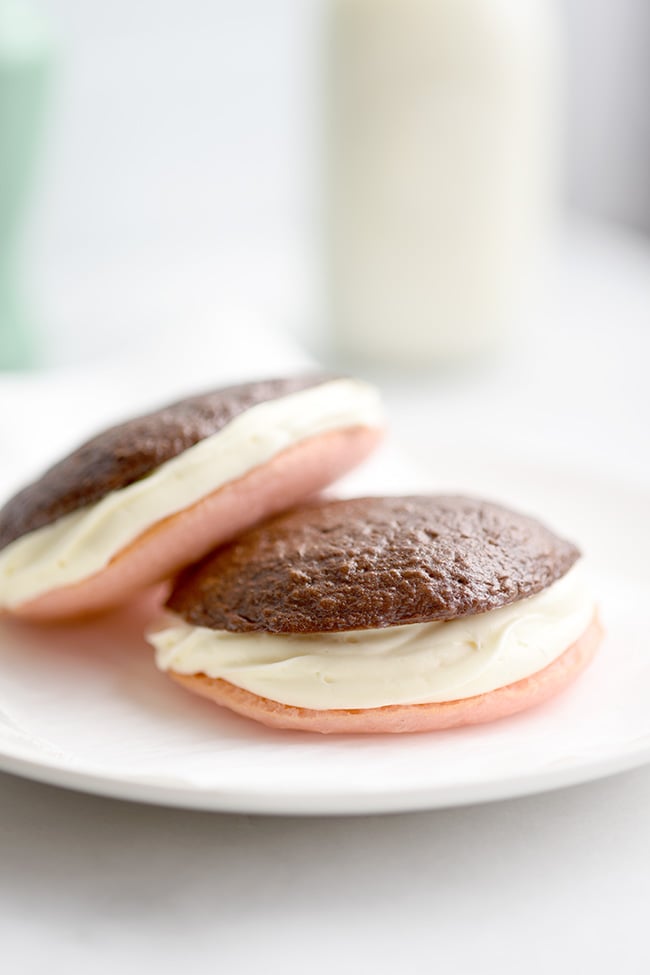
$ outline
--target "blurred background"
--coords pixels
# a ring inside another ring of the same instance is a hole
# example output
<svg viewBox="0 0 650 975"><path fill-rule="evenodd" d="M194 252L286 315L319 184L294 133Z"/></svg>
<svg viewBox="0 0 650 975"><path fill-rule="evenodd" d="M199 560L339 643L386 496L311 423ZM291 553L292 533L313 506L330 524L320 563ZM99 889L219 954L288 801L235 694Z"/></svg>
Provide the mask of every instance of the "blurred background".
<svg viewBox="0 0 650 975"><path fill-rule="evenodd" d="M422 366L482 350L509 329L527 327L521 284L540 279L545 259L556 254L557 214L583 218L574 233L584 233L584 220L610 222L623 237L650 234L650 6L643 0L280 0L139 0L102 4L79 0L0 0L0 185L2 313L0 361L64 365L150 354L152 345L183 348L191 335L220 355L233 332L253 321L290 334L329 357ZM15 333L30 330L31 344Z"/></svg>

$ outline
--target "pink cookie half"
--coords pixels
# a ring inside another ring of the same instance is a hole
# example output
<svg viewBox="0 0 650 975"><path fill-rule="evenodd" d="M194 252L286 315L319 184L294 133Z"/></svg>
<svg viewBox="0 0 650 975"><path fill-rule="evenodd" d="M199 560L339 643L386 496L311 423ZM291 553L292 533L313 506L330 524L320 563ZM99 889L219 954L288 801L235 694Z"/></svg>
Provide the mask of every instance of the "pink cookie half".
<svg viewBox="0 0 650 975"><path fill-rule="evenodd" d="M586 631L558 658L544 669L524 679L487 693L469 698L444 703L388 706L378 708L351 710L317 710L292 707L252 694L224 680L210 678L202 674L188 676L171 671L168 675L189 690L269 727L330 734L336 733L347 734L414 733L448 729L497 720L541 704L565 688L582 672L592 659L602 637L602 628L596 616Z"/></svg>
<svg viewBox="0 0 650 975"><path fill-rule="evenodd" d="M82 616L107 609L128 600L134 593L172 576L185 566L201 559L217 546L230 540L250 526L293 505L317 492L356 466L375 448L383 433L382 429L358 426L317 435L292 446L235 481L229 482L191 506L156 523L113 557L110 563L97 573L75 584L52 590L12 608L13 615L34 620L51 620Z"/></svg>

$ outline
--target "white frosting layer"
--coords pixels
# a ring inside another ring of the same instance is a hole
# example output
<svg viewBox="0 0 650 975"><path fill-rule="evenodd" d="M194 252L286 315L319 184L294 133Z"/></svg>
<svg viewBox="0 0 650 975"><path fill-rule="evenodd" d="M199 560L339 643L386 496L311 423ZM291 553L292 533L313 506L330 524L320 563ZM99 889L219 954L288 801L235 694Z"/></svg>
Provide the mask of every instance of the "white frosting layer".
<svg viewBox="0 0 650 975"><path fill-rule="evenodd" d="M292 635L228 632L193 626L171 613L163 625L147 635L155 649L158 668L185 674L202 674L225 680L255 694L289 705L314 709L371 708L394 704L434 703L465 698L485 693L532 675L559 657L586 629L594 613L594 603L583 580L582 570L576 567L542 593L497 610L448 622L415 624L331 634Z"/></svg>
<svg viewBox="0 0 650 975"><path fill-rule="evenodd" d="M0 605L9 608L52 589L75 583L99 571L122 549L155 523L185 508L301 441L321 433L356 426L379 426L382 422L379 394L374 387L357 380L337 379L253 407L236 417L221 431L205 439L159 467L151 475L109 495L90 507L67 515L55 522L17 539L0 552Z"/></svg>

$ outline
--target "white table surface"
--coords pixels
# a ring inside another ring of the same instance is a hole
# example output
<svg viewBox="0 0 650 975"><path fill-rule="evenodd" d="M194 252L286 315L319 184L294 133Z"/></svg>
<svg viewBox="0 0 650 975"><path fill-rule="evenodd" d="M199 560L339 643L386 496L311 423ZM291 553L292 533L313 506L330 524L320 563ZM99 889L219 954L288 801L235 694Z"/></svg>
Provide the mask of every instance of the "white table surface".
<svg viewBox="0 0 650 975"><path fill-rule="evenodd" d="M646 919L650 902L650 771L649 767L587 785L529 798L455 810L371 818L291 819L193 813L92 798L0 774L0 965L11 973L151 971L177 973L181 967L236 972L390 972L508 973L601 972L648 973L650 964ZM392 378L384 383L396 434L435 477L437 444L462 443L547 460L650 486L648 366L650 362L650 249L617 235L572 234L560 252L552 283L525 331L502 359L452 377L448 373L414 382Z"/></svg>

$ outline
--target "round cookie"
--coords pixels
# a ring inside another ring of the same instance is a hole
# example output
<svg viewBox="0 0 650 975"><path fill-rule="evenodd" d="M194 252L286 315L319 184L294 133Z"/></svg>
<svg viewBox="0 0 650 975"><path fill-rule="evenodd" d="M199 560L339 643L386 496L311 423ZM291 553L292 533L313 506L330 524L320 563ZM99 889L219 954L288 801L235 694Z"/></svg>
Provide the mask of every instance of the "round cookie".
<svg viewBox="0 0 650 975"><path fill-rule="evenodd" d="M163 580L251 525L308 497L363 460L381 438L382 422L376 389L356 380L313 375L248 383L192 397L113 427L86 442L9 500L0 513L0 609L30 618L52 619L102 610L127 599L134 591Z"/></svg>
<svg viewBox="0 0 650 975"><path fill-rule="evenodd" d="M537 521L494 504L463 497L423 496L415 497L354 498L311 505L280 515L209 557L202 566L190 568L179 581L167 605L193 625L243 632L253 630L283 633L332 632L456 618L488 611L541 591L567 572L580 556L575 546L557 537Z"/></svg>
<svg viewBox="0 0 650 975"><path fill-rule="evenodd" d="M169 615L150 635L159 666L185 687L268 725L324 732L422 731L495 719L538 704L562 688L585 667L596 648L600 635L594 605L580 577L578 549L533 519L488 502L463 497L429 496L325 501L305 505L254 528L181 575L167 603Z"/></svg>

